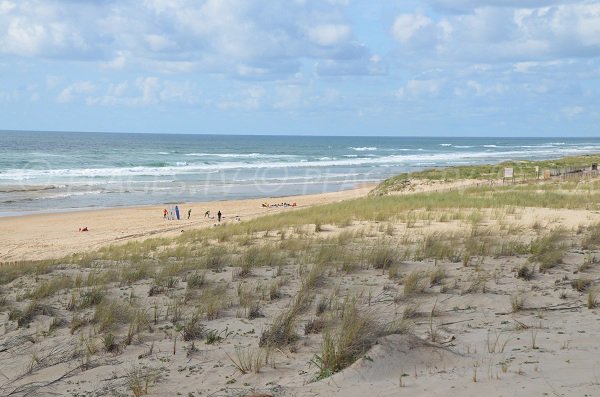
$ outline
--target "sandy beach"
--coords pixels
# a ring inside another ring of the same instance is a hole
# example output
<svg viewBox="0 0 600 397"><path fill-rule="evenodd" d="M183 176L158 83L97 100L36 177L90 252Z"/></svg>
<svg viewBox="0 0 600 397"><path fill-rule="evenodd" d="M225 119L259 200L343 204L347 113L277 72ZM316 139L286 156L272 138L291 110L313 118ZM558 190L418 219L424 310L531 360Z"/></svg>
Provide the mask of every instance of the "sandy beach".
<svg viewBox="0 0 600 397"><path fill-rule="evenodd" d="M11 260L53 258L73 253L89 253L64 262L25 262L0 266L0 358L6 379L0 381L0 395L22 396L65 395L115 395L257 397L396 395L445 396L451 389L464 396L596 395L598 390L598 322L600 318L600 217L598 177L573 182L557 180L507 185L480 180L438 181L411 179L384 195L369 195L371 187L318 195L188 204L181 205L183 215L192 208L191 220L163 221L161 206L38 215L0 219L4 239L2 256ZM205 210L224 212L223 227L212 227L218 222L204 218ZM297 202L297 207L262 208L261 203ZM128 246L94 252L95 248L127 241ZM263 214L282 214L277 218L257 219ZM322 211L318 204L341 202ZM144 240L156 236L168 237L152 243ZM303 207L302 217L293 215ZM84 225L91 231L77 232Z"/></svg>
<svg viewBox="0 0 600 397"><path fill-rule="evenodd" d="M600 0L514 1L435 0L422 2L329 1L0 0L0 397L600 397Z"/></svg>
<svg viewBox="0 0 600 397"><path fill-rule="evenodd" d="M106 245L153 236L163 236L176 235L186 230L214 226L217 222L216 215L219 210L223 215L223 223L235 222L239 219L244 220L263 215L290 211L311 206L366 196L373 186L364 186L356 189L320 194L295 196L181 204L181 221L168 221L163 219L163 209L171 207L164 205L53 213L0 218L0 262L57 258L70 254L93 250ZM272 204L285 203L297 203L297 207L280 207L262 208L264 202ZM186 212L192 208L192 216L188 221ZM211 218L203 217L206 210L211 211ZM77 232L81 227L88 227L88 232Z"/></svg>

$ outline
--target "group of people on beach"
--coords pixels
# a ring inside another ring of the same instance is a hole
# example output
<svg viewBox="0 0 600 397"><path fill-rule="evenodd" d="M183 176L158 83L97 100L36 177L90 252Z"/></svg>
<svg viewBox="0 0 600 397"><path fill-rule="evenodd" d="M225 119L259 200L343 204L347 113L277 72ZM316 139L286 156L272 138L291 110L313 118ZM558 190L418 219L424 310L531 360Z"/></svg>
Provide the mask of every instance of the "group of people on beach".
<svg viewBox="0 0 600 397"><path fill-rule="evenodd" d="M163 210L163 219L173 220L178 219L176 220L180 220L179 206L175 206L170 212L166 209ZM220 210L219 210L217 214L218 222L221 222L222 214ZM210 216L210 210L205 211L205 218L208 217L209 219L213 219ZM187 213L187 218L188 220L192 217L191 216L192 209L189 209Z"/></svg>
<svg viewBox="0 0 600 397"><path fill-rule="evenodd" d="M284 207L296 207L297 205L296 201L290 204L290 203L285 202L278 204L270 204L266 202L262 203L262 208Z"/></svg>
<svg viewBox="0 0 600 397"><path fill-rule="evenodd" d="M163 219L174 220L180 220L180 213L179 208L180 207L176 206L169 211L165 208L163 211ZM191 209L189 209L188 212L188 218L186 219L190 219L191 213Z"/></svg>

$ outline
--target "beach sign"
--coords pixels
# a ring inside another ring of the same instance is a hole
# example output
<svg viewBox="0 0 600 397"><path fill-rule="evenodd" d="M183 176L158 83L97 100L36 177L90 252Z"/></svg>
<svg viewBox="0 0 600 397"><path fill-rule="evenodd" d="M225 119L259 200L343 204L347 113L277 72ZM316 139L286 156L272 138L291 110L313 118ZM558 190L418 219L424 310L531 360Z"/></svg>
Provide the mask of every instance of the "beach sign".
<svg viewBox="0 0 600 397"><path fill-rule="evenodd" d="M512 179L514 183L514 169L510 167L506 167L508 168L504 168L504 172L503 183L507 180L505 179Z"/></svg>

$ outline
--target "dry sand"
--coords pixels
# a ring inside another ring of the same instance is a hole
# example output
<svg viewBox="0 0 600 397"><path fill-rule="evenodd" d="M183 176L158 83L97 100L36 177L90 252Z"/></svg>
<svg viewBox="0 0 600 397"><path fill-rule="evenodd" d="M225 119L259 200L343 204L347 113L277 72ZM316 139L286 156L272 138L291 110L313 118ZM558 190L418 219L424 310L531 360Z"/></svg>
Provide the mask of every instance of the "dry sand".
<svg viewBox="0 0 600 397"><path fill-rule="evenodd" d="M176 234L187 229L213 226L217 222L216 215L219 210L223 213L223 223L244 220L262 215L291 211L295 209L366 196L373 186L365 186L360 188L336 192L309 195L182 204L180 209L182 221L168 221L163 219L163 211L167 206L153 206L42 214L0 218L0 262L57 258L70 254L96 249L103 246L134 239L143 239L152 236L167 236ZM260 205L265 202L270 203L297 203L297 208L285 207L264 208ZM211 218L204 218L205 210L210 210ZM187 220L187 210L192 209L191 219ZM88 232L77 232L82 227L88 227Z"/></svg>
<svg viewBox="0 0 600 397"><path fill-rule="evenodd" d="M202 324L226 337L218 344L178 342L176 351L167 307L173 299L184 294L186 279L164 293L150 296L151 279L107 287L106 295L150 308L157 303L161 308L158 325L116 355L103 351L101 337L91 325L72 334L65 324L50 332L51 315L38 314L29 326L18 328L5 309L0 315L0 368L0 390L12 390L16 396L49 394L76 396L131 395L131 373L151 374L148 395L219 396L427 396L600 396L600 310L596 307L588 308L588 292L573 289L570 281L581 278L592 281L592 291L598 293L600 250L582 251L578 229L600 222L600 214L596 211L521 208L495 215L495 210L482 210L481 239L485 238L487 227L507 240L518 239L524 243L557 226L569 230L568 249L563 261L545 273L536 272L532 280L517 279L516 272L522 265L531 265L528 254L506 256L486 255L468 266L448 260L403 261L399 266L399 279L377 269L360 267L351 272L331 265L311 305L298 319L299 342L271 352L270 362L257 373L240 374L230 360L240 348L256 352L260 336L277 315L289 308L301 284L299 266L287 265L279 272L276 268L258 267L245 279L235 278L235 267L207 273L207 285L226 285L231 303L217 319L203 319ZM294 209L262 209L259 204L267 199L191 204L193 219L176 225L162 220L162 206L0 219L5 257L17 259L25 257L40 258L86 250L119 241L156 235L179 233L181 229L211 226L215 221L201 218L206 209L224 211L228 223L237 215L244 218ZM379 322L400 317L411 306L416 313L406 320L412 326L409 333L384 337L348 369L316 382L315 355L320 353L323 334L303 335L303 326L314 317L317 301L335 296L338 304L348 297L354 297L363 311L373 314ZM376 222L357 222L343 229L328 224L322 233L309 232L317 239L334 238L343 232L364 231L366 243L385 240L392 244L437 233L446 236L472 227L464 220L440 222L421 220L412 225L395 221L391 235ZM278 299L261 299L263 317L248 319L240 301L234 301L242 288L260 298L272 283L285 278ZM26 307L21 297L41 280L27 275L2 287L9 306ZM306 206L365 196L369 188L351 191L293 198L279 198L272 201L295 201ZM46 300L58 316L69 319L73 314L65 309L73 291L65 290ZM405 294L404 278L413 271L423 272L425 285L419 294ZM96 270L66 266L40 279L106 270L101 263ZM96 343L97 350L82 370L85 355L71 358L72 350L83 349L85 338ZM444 270L444 281L430 284L428 274L435 269ZM522 308L513 310L513 298L522 297ZM281 237L273 235L259 239L277 244ZM191 306L183 308L185 319L196 309ZM89 226L90 233L77 233L79 226ZM126 325L117 333L122 340ZM81 314L91 316L92 309ZM590 260L588 268L580 266Z"/></svg>

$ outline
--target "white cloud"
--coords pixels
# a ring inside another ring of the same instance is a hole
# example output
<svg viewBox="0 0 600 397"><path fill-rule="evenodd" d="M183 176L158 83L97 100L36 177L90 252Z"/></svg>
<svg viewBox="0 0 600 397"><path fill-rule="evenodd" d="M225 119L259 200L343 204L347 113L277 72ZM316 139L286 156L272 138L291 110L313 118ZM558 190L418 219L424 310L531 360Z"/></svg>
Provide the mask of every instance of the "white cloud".
<svg viewBox="0 0 600 397"><path fill-rule="evenodd" d="M217 103L217 107L222 110L256 110L261 107L263 98L266 92L264 88L257 86L253 86L245 89L241 92L236 94L234 98L225 99Z"/></svg>
<svg viewBox="0 0 600 397"><path fill-rule="evenodd" d="M140 103L143 105L148 105L157 103L159 99L158 92L160 88L160 80L156 77L146 77L142 78L138 78L135 82L135 85L139 88L142 94L140 98Z"/></svg>
<svg viewBox="0 0 600 397"><path fill-rule="evenodd" d="M428 17L418 13L414 14L402 14L397 16L394 21L392 28L392 36L402 44L407 44L417 36L433 25L432 20Z"/></svg>
<svg viewBox="0 0 600 397"><path fill-rule="evenodd" d="M53 89L59 85L62 82L63 78L64 77L53 75L50 75L46 76L46 87L49 89Z"/></svg>
<svg viewBox="0 0 600 397"><path fill-rule="evenodd" d="M11 54L28 57L41 55L48 56L56 56L68 54L79 57L87 53L90 48L77 26L84 21L75 21L71 24L65 20L59 7L33 0L24 0L18 3L0 2L0 53Z"/></svg>
<svg viewBox="0 0 600 397"><path fill-rule="evenodd" d="M484 61L497 63L502 62L513 62L519 67L525 67L527 63L579 57L583 58L600 56L600 3L582 1L564 1L559 4L551 4L556 2L528 1L487 2L479 1L448 1L435 2L436 6L443 2L446 6L453 4L464 10L458 14L445 14L437 22L419 12L398 15L391 27L391 36L403 46L412 44L414 49L422 54L426 54L432 46L436 49L438 62L451 61L458 61L471 63Z"/></svg>
<svg viewBox="0 0 600 397"><path fill-rule="evenodd" d="M189 72L216 73L245 78L279 78L283 75L293 75L301 69L304 60L350 60L369 59L371 52L354 38L349 17L342 12L350 4L345 0L333 0L326 2L315 0L298 1L276 0L265 2L261 0L146 0L139 2L134 0L112 1L23 0L19 2L0 1L0 54L37 58L66 59L80 59L98 61L100 67L111 70L131 69L155 72Z"/></svg>
<svg viewBox="0 0 600 397"><path fill-rule="evenodd" d="M309 28L307 34L311 41L321 46L330 46L338 44L350 38L351 31L349 26L340 24L324 24Z"/></svg>
<svg viewBox="0 0 600 397"><path fill-rule="evenodd" d="M57 101L61 103L65 103L70 102L76 98L80 96L84 96L93 93L97 87L91 82L87 81L78 81L68 86L61 91L57 97Z"/></svg>
<svg viewBox="0 0 600 397"><path fill-rule="evenodd" d="M367 75L374 76L386 74L388 65L379 55L374 55L367 59L349 60L343 60L339 61L333 60L326 60L318 63L316 69L318 76L362 76Z"/></svg>
<svg viewBox="0 0 600 397"><path fill-rule="evenodd" d="M201 92L190 82L177 82L165 81L162 85L159 98L162 103L181 103L191 105L197 103Z"/></svg>
<svg viewBox="0 0 600 397"><path fill-rule="evenodd" d="M123 97L129 87L129 83L126 81L118 83L109 85L107 95L111 97Z"/></svg>
<svg viewBox="0 0 600 397"><path fill-rule="evenodd" d="M530 71L538 66L538 62L518 62L514 64L514 70L519 73L529 73Z"/></svg>
<svg viewBox="0 0 600 397"><path fill-rule="evenodd" d="M106 62L102 62L101 67L105 69L119 70L124 69L127 63L127 57L126 53L122 52L118 52L112 60Z"/></svg>
<svg viewBox="0 0 600 397"><path fill-rule="evenodd" d="M79 101L90 106L121 106L146 107L172 103L192 105L199 101L200 92L193 83L186 81L181 82L165 80L152 76L147 77L140 77L131 82L126 80L118 82L113 82L101 85L85 81L76 82L64 88L57 97L57 102L64 103Z"/></svg>
<svg viewBox="0 0 600 397"><path fill-rule="evenodd" d="M260 111L276 109L311 112L345 109L389 109L398 105L389 92L395 89L404 106L413 103L434 109L464 105L472 109L498 101L498 108L515 108L514 103L530 101L531 109L559 114L563 120L583 114L589 116L597 105L600 56L600 2L587 0L433 0L382 5L378 2L350 2L346 0L76 0L0 0L0 60L3 64L3 98L38 99L33 92L18 93L18 85L11 80L38 81L40 104L49 97L63 103L83 103L92 106L126 106L177 111L179 107L207 105L218 111ZM585 104L581 111L568 104Z"/></svg>
<svg viewBox="0 0 600 397"><path fill-rule="evenodd" d="M564 107L560 110L570 119L573 119L581 115L585 112L585 108L581 106L566 106L568 107Z"/></svg>
<svg viewBox="0 0 600 397"><path fill-rule="evenodd" d="M13 102L18 101L21 97L21 93L17 90L13 90L9 91L0 91L0 102Z"/></svg>
<svg viewBox="0 0 600 397"><path fill-rule="evenodd" d="M2 41L2 48L4 48L6 52L10 52L19 55L33 55L39 52L47 38L47 34L45 29L43 26L36 24L29 24L21 18L14 18L7 26L5 35Z"/></svg>
<svg viewBox="0 0 600 397"><path fill-rule="evenodd" d="M439 95L442 84L439 80L410 80L402 87L395 93L398 98L412 98L435 97Z"/></svg>
<svg viewBox="0 0 600 397"><path fill-rule="evenodd" d="M2 0L4 1L0 1L0 14L7 14L16 8L16 4L14 2L6 0Z"/></svg>
<svg viewBox="0 0 600 397"><path fill-rule="evenodd" d="M158 52L170 49L176 47L176 44L171 40L163 35L157 34L147 34L144 39L152 51Z"/></svg>
<svg viewBox="0 0 600 397"><path fill-rule="evenodd" d="M516 43L515 49L507 53L516 57L539 59L564 58L574 56L589 56L593 54L600 55L600 5L596 4L583 4L566 5L536 9L528 13L521 13L517 9L513 15L514 26L511 37L504 41L504 45L510 47L511 41ZM596 26L594 29L589 26Z"/></svg>
<svg viewBox="0 0 600 397"><path fill-rule="evenodd" d="M553 5L556 4L566 4L579 2L581 0L428 0L434 7L439 9L443 12L452 12L467 13L477 8L490 7L513 8L519 7L522 8L533 8Z"/></svg>
<svg viewBox="0 0 600 397"><path fill-rule="evenodd" d="M273 108L278 109L283 109L290 110L297 109L301 108L305 106L304 97L304 88L297 85L286 85L284 86L280 86L276 88L276 98L273 104Z"/></svg>
<svg viewBox="0 0 600 397"><path fill-rule="evenodd" d="M458 96L472 96L481 97L490 95L495 94L502 94L507 91L507 87L503 84L500 83L484 84L478 81L472 80L468 80L464 86L459 86L454 89L454 94Z"/></svg>

